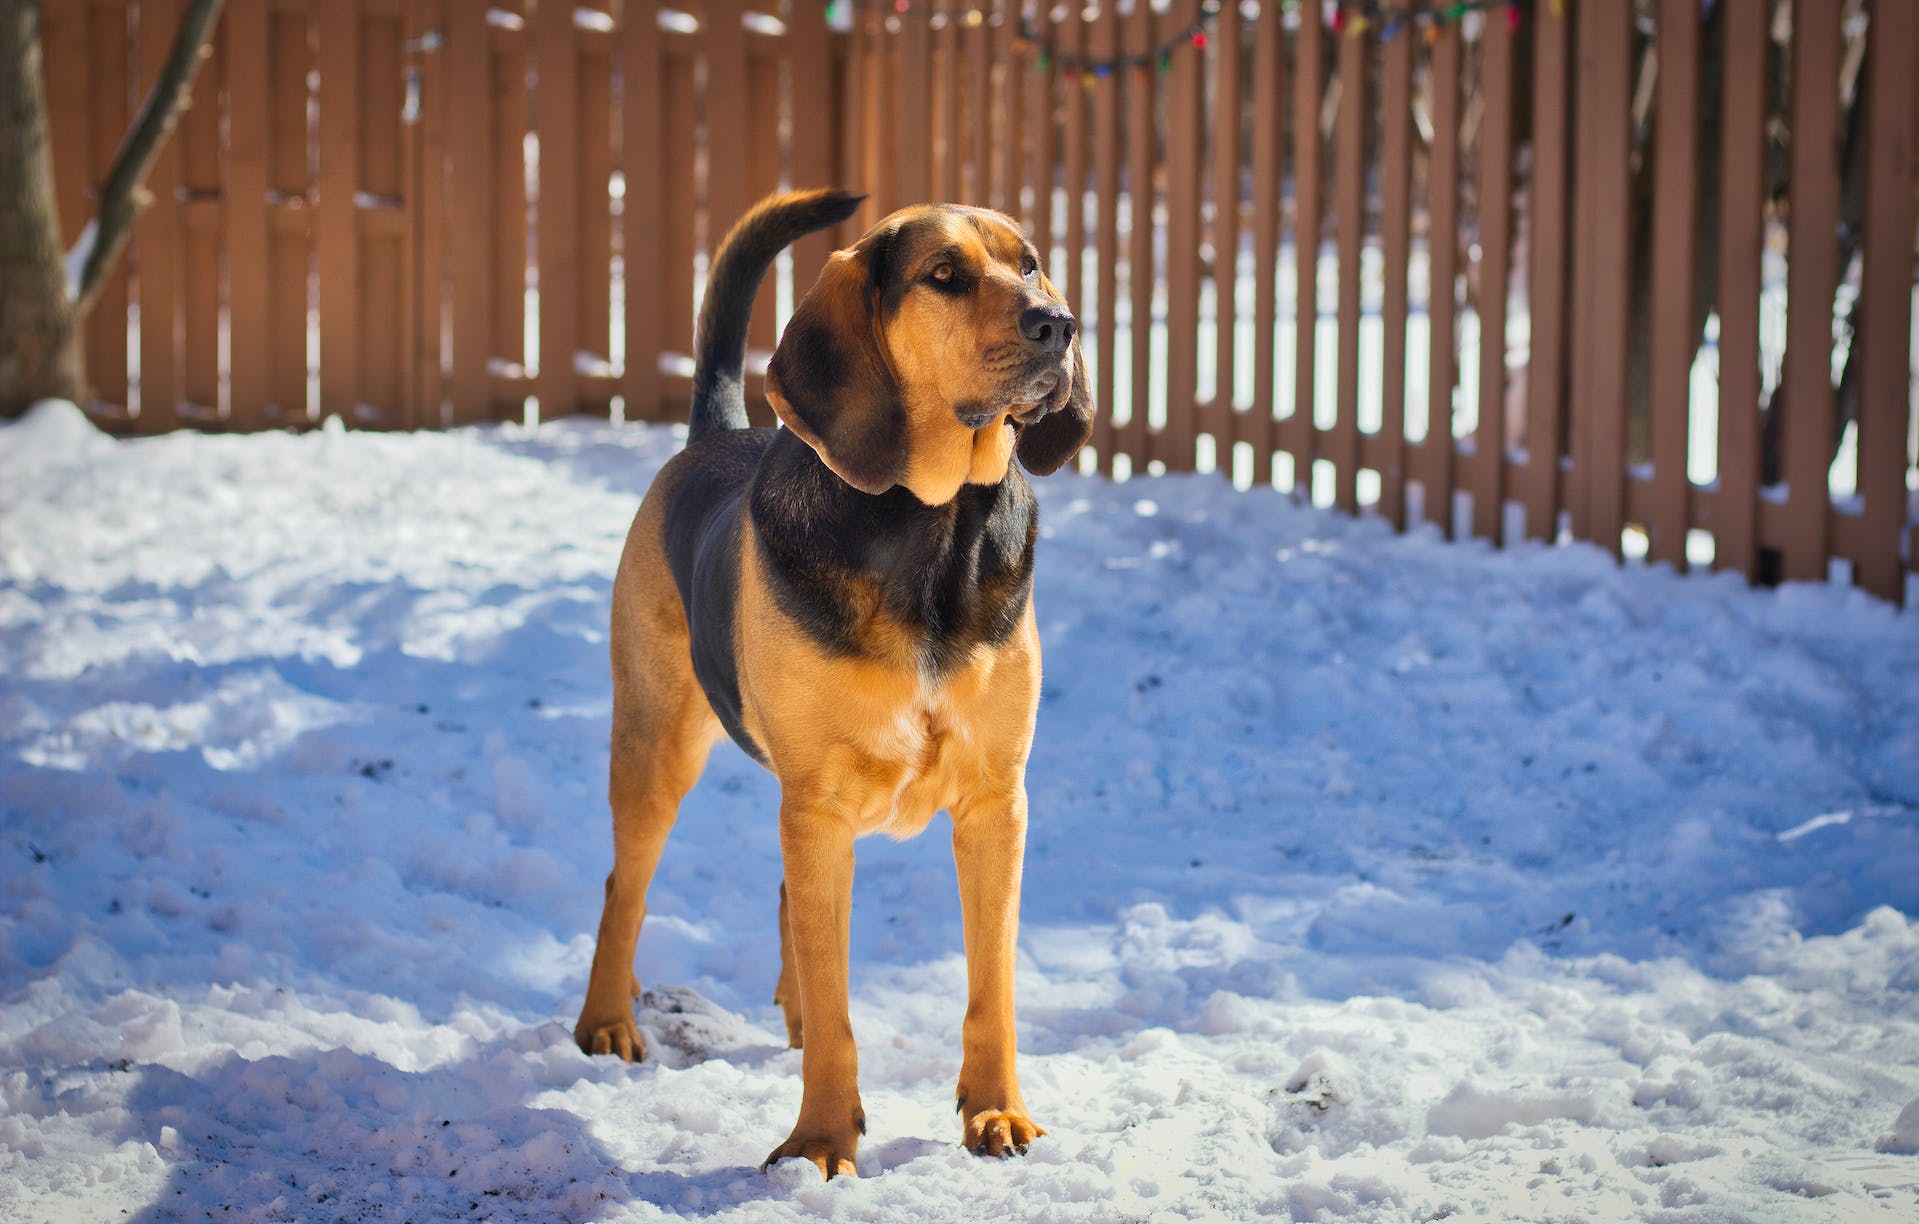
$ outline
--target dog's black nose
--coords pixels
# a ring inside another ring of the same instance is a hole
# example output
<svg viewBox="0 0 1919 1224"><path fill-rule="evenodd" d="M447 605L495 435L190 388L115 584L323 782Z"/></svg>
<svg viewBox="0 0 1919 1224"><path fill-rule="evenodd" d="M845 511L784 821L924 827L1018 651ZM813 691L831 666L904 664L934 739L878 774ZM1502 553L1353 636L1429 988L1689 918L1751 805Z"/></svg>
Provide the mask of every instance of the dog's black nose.
<svg viewBox="0 0 1919 1224"><path fill-rule="evenodd" d="M1034 306L1022 312L1019 322L1022 335L1043 351L1052 352L1064 351L1070 343L1076 330L1076 321L1070 313L1056 306Z"/></svg>

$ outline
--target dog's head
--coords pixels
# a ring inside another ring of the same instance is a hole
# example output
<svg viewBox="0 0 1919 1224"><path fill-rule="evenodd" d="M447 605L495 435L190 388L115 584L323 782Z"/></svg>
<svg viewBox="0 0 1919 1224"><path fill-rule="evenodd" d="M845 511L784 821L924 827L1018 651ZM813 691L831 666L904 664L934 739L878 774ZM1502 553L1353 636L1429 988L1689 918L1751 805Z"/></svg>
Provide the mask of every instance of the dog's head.
<svg viewBox="0 0 1919 1224"><path fill-rule="evenodd" d="M1013 455L1033 474L1047 475L1073 457L1091 434L1094 410L1074 316L1038 267L1037 254L1012 220L996 212L950 204L905 209L884 219L849 249L835 252L788 324L768 369L767 395L782 422L816 451L824 463L850 485L873 495L902 484L929 506L950 502L964 483L991 484L1003 479Z"/></svg>

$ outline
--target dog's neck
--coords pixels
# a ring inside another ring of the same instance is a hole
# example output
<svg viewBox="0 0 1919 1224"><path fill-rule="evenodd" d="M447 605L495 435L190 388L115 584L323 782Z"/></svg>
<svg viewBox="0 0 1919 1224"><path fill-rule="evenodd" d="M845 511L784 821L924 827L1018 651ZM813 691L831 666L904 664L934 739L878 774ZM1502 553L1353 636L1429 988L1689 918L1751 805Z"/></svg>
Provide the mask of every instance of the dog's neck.
<svg viewBox="0 0 1919 1224"><path fill-rule="evenodd" d="M977 645L1001 641L1016 628L1030 592L1037 513L1030 483L1010 464L997 482L961 484L943 504L929 505L904 485L878 495L864 494L837 477L799 437L782 429L758 468L748 500L761 554L781 604L822 646L854 654L872 635L858 631L870 617L887 618L920 656L918 663L937 672L965 657Z"/></svg>

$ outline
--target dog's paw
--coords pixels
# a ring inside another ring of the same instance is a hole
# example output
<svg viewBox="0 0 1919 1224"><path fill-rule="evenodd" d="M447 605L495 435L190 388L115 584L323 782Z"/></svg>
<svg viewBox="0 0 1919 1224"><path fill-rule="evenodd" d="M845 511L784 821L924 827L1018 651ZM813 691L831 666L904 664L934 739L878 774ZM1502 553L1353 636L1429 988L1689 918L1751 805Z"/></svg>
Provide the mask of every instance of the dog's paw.
<svg viewBox="0 0 1919 1224"><path fill-rule="evenodd" d="M850 1148L843 1149L830 1139L801 1139L795 1136L775 1149L762 1164L762 1171L783 1160L794 1157L804 1158L819 1168L823 1176L829 1180L836 1176L858 1177L858 1172Z"/></svg>
<svg viewBox="0 0 1919 1224"><path fill-rule="evenodd" d="M1010 1110L984 1109L974 1114L965 1122L963 1145L976 1155L1001 1157L1016 1154L1024 1156L1033 1140L1047 1133L1023 1113Z"/></svg>
<svg viewBox="0 0 1919 1224"><path fill-rule="evenodd" d="M827 1180L837 1176L858 1176L855 1158L860 1137L866 1130L864 1111L856 1106L845 1127L837 1127L809 1125L804 1119L796 1125L786 1141L772 1151L761 1166L762 1171L787 1158L800 1157L813 1163Z"/></svg>
<svg viewBox="0 0 1919 1224"><path fill-rule="evenodd" d="M626 1062L640 1062L645 1056L645 1044L636 1023L630 1013L602 1019L583 1016L574 1030L575 1041L583 1052L589 1055L616 1055Z"/></svg>

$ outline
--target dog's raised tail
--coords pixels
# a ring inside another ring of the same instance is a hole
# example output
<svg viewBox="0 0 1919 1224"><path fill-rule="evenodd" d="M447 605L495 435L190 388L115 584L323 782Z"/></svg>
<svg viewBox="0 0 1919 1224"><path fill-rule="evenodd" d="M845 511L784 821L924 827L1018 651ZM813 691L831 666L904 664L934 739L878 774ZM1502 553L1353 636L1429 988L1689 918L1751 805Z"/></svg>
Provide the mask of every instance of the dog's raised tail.
<svg viewBox="0 0 1919 1224"><path fill-rule="evenodd" d="M690 416L690 442L713 432L748 428L743 372L748 327L756 290L780 251L802 236L849 218L865 197L831 188L770 195L751 208L727 233L712 264L696 330L696 360Z"/></svg>

